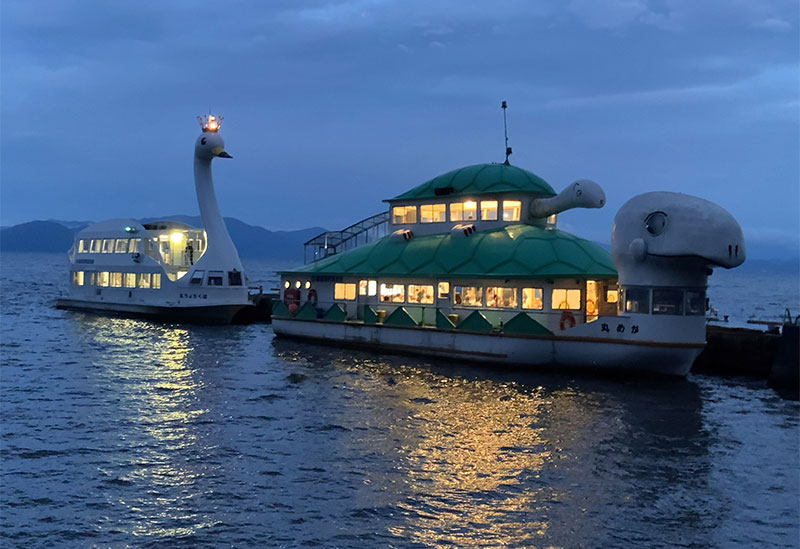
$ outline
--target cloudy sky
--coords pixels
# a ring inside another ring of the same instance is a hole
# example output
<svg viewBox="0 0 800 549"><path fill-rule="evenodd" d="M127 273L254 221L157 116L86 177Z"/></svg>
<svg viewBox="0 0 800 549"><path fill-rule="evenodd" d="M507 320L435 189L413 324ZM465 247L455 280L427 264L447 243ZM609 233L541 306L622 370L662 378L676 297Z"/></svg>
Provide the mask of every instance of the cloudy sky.
<svg viewBox="0 0 800 549"><path fill-rule="evenodd" d="M215 160L217 192L223 214L275 230L320 225L334 230L382 210L382 201L453 168L504 159L501 100L507 100L512 163L537 173L558 190L577 178L593 178L605 188L609 203L603 210L577 210L561 215L560 226L597 240L607 240L615 211L631 195L654 189L693 193L727 207L743 225L751 252L769 241L797 247L800 174L799 35L797 0L539 0L476 2L457 0L229 1L85 1L3 0L0 4L0 117L0 221L3 226L36 219L92 220L197 213L191 167L193 143L199 131L195 116L212 110L226 117L221 131L233 160Z"/></svg>

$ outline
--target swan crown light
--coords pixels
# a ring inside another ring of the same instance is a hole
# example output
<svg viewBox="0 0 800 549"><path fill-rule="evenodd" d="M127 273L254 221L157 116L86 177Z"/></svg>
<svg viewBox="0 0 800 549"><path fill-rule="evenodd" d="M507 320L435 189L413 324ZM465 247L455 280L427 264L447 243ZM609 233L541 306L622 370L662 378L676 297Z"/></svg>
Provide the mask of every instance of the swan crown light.
<svg viewBox="0 0 800 549"><path fill-rule="evenodd" d="M222 116L217 116L210 114L203 116L198 116L197 119L202 129L203 133L209 133L207 132L215 133L218 131L221 125L223 118Z"/></svg>

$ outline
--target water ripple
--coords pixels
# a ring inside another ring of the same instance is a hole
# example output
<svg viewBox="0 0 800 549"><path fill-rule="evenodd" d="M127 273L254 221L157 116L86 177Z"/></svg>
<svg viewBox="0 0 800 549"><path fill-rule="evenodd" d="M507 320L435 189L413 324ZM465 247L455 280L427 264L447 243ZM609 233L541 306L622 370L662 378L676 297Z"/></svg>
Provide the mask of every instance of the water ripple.
<svg viewBox="0 0 800 549"><path fill-rule="evenodd" d="M696 376L679 381L600 379L500 370L349 351L275 340L269 326L191 327L56 311L50 306L60 290L65 267L61 256L3 256L0 398L0 545L7 547L86 546L189 547L447 547L721 547L744 546L796 547L798 538L798 404L779 399L763 382ZM262 266L264 281L275 277L269 266ZM32 292L31 281L46 281Z"/></svg>

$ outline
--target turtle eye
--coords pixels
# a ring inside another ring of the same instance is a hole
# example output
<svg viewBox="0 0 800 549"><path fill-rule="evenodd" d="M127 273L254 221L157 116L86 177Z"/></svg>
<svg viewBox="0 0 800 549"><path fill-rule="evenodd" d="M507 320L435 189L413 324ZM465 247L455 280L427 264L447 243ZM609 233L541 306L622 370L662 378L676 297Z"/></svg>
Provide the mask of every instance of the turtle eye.
<svg viewBox="0 0 800 549"><path fill-rule="evenodd" d="M663 212L657 211L648 215L645 221L645 225L648 232L652 235L656 236L662 233L666 225L667 219L667 215Z"/></svg>
<svg viewBox="0 0 800 549"><path fill-rule="evenodd" d="M201 139L201 143L202 145L206 145L207 141L207 138L206 137L202 137Z"/></svg>

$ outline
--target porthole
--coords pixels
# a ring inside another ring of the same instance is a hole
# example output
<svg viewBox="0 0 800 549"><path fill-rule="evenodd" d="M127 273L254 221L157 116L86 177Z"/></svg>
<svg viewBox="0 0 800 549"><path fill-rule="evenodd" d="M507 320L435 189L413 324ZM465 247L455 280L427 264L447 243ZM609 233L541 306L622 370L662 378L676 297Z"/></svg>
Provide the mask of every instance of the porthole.
<svg viewBox="0 0 800 549"><path fill-rule="evenodd" d="M648 215L645 221L645 225L648 232L652 235L656 236L662 233L665 228L667 220L667 215L663 212L657 211Z"/></svg>
<svg viewBox="0 0 800 549"><path fill-rule="evenodd" d="M284 286L287 290L290 286L290 283L291 282L287 281L284 284Z"/></svg>

